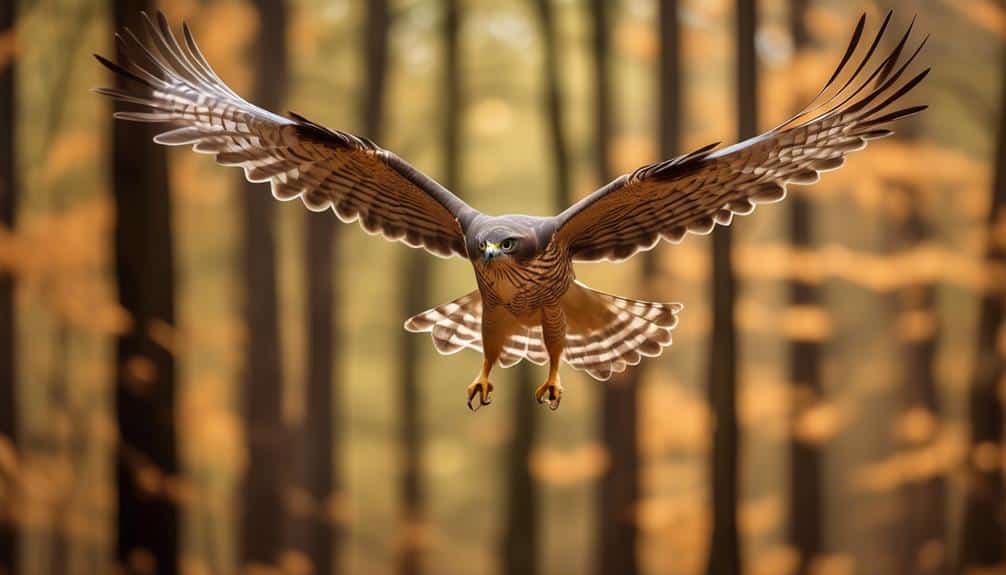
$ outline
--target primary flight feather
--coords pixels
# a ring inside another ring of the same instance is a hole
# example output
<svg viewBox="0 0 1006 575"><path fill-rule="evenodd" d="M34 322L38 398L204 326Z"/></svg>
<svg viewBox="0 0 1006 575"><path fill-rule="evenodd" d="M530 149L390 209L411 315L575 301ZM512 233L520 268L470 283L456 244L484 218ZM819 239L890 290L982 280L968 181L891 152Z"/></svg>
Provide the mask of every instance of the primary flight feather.
<svg viewBox="0 0 1006 575"><path fill-rule="evenodd" d="M474 410L491 402L490 372L497 362L506 368L524 359L549 367L548 377L534 395L556 409L563 395L557 371L561 360L603 381L669 346L681 304L637 301L596 291L575 280L573 261L621 261L664 240L678 243L688 232L702 234L752 212L756 205L783 200L788 184L813 184L822 172L841 167L847 154L865 147L868 141L891 135L889 123L924 110L925 106L900 106L901 99L924 79L929 70L905 76L927 40L908 52L912 25L883 59L877 52L892 18L889 12L872 42L857 59L866 21L861 16L846 52L828 82L807 108L781 125L752 139L718 150L715 143L682 156L646 166L618 178L554 217L483 214L394 154L363 138L322 126L296 114L285 117L254 106L229 89L208 64L186 25L180 43L162 13L152 19L143 13L144 39L127 29L117 36L124 56L121 65L96 55L100 62L132 83L130 89L100 88L95 91L139 108L114 113L119 119L160 124L168 128L153 139L164 145L191 145L195 151L214 155L219 164L242 167L249 181L270 183L273 195L282 201L300 198L311 211L333 210L343 222L358 221L365 230L442 257L463 256L471 261L479 289L408 319L405 329L430 333L437 350L447 355L468 347L484 354L482 372L467 389L468 406Z"/></svg>

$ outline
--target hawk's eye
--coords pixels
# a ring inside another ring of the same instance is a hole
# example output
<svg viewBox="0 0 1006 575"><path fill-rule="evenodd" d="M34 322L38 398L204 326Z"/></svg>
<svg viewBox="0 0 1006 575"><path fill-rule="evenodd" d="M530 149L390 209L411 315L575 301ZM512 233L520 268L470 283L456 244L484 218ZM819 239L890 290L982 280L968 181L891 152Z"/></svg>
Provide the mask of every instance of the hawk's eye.
<svg viewBox="0 0 1006 575"><path fill-rule="evenodd" d="M483 252L486 248L486 242L484 241L480 241L478 245L478 249Z"/></svg>
<svg viewBox="0 0 1006 575"><path fill-rule="evenodd" d="M500 245L500 248L505 252L511 252L515 248L517 243L516 239L512 238L504 239Z"/></svg>

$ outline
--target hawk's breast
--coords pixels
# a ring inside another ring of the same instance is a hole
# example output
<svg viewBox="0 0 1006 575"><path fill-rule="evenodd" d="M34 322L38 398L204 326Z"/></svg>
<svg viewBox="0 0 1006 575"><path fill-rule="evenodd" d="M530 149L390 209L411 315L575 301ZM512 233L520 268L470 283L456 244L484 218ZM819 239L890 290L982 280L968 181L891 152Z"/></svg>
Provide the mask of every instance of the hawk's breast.
<svg viewBox="0 0 1006 575"><path fill-rule="evenodd" d="M518 318L537 316L536 312L543 307L557 305L559 300L569 287L574 279L570 258L557 246L552 244L535 258L524 262L508 257L499 258L487 264L477 260L473 262L477 281L485 304L489 306L502 305Z"/></svg>

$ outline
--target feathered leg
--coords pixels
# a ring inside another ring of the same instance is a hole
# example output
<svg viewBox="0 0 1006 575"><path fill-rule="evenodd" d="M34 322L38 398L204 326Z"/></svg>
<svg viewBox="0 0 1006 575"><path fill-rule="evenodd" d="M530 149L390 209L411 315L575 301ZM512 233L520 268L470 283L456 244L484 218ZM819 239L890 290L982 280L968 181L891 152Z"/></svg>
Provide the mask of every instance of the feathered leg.
<svg viewBox="0 0 1006 575"><path fill-rule="evenodd" d="M507 328L510 323L503 308L497 306L492 308L484 307L482 315L482 339L484 359L482 369L479 375L467 389L468 406L473 412L478 410L481 406L489 405L492 401L493 384L489 380L490 372L500 355L509 332Z"/></svg>
<svg viewBox="0 0 1006 575"><path fill-rule="evenodd" d="M492 401L492 394L494 387L488 378L495 360L491 359L487 352L485 357L482 369L479 376L467 388L467 405L472 412L476 411L482 406L489 405ZM478 396L478 401L475 400Z"/></svg>
<svg viewBox="0 0 1006 575"><path fill-rule="evenodd" d="M555 410L559 407L563 390L558 377L558 371L565 343L565 335L566 327L564 314L559 306L544 308L542 314L542 327L544 343L549 356L549 370L548 379L535 391L535 399L540 403L545 403L547 399L550 410Z"/></svg>

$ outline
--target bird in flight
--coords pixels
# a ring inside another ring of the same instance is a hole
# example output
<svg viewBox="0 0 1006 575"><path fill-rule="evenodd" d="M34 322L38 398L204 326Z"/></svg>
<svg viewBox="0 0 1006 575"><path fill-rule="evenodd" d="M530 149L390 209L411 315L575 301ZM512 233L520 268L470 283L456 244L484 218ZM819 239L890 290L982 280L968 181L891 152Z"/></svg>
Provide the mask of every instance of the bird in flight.
<svg viewBox="0 0 1006 575"><path fill-rule="evenodd" d="M465 392L471 410L490 404L493 388L489 375L496 363L508 368L524 359L549 368L546 380L535 392L536 400L556 410L564 393L557 374L561 361L602 381L669 347L682 305L634 300L597 291L576 280L573 262L620 262L665 240L678 244L687 233L708 234L717 225L729 225L734 215L749 215L757 205L783 200L788 185L817 183L820 173L841 167L848 153L865 148L868 142L891 135L890 123L924 110L926 106L902 106L899 101L925 78L930 69L902 78L929 38L908 50L914 20L885 58L877 53L892 16L889 12L872 42L864 43L865 15L860 18L844 56L825 86L800 113L761 135L724 148L711 144L679 157L643 166L618 178L553 217L483 214L388 150L363 137L325 127L294 113L284 116L259 108L238 96L214 72L184 24L180 43L161 12L152 19L143 13L143 39L126 28L117 36L123 57L121 65L96 55L100 62L128 82L95 91L138 108L114 113L117 119L158 124L166 129L153 139L163 145L191 145L196 152L214 155L218 164L241 167L251 182L269 182L273 196L283 201L300 198L310 211L333 211L342 222L358 221L365 231L441 256L467 258L473 267L477 290L406 320L405 330L430 333L437 351L447 355L468 347L484 355L482 370Z"/></svg>

